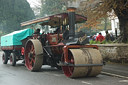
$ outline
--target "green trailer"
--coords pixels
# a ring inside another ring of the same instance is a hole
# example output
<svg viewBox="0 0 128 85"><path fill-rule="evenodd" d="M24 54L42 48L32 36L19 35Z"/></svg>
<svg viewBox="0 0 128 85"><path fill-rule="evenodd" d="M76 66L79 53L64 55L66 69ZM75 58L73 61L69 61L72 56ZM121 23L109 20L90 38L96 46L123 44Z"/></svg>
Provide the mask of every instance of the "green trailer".
<svg viewBox="0 0 128 85"><path fill-rule="evenodd" d="M29 29L18 30L20 31L15 31L6 35L2 36L1 39L1 49L3 52L2 56L3 64L7 64L8 62L8 60L10 60L10 64L13 66L15 66L17 61L20 60L24 59L24 52L23 54L24 50L24 47L23 42L25 41L32 36L33 32L34 32L33 29L31 29L27 28Z"/></svg>

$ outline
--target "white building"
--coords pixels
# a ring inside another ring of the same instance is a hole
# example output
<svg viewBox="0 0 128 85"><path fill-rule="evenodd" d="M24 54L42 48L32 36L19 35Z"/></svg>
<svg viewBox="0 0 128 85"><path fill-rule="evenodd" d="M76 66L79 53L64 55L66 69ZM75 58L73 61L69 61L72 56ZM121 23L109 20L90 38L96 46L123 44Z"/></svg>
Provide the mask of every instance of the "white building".
<svg viewBox="0 0 128 85"><path fill-rule="evenodd" d="M108 32L113 34L114 36L115 34L115 29L117 29L117 35L120 35L119 25L119 21L118 17L115 17L109 20L111 20L111 30L108 30ZM105 35L106 37L106 35L105 31L100 31L104 37ZM98 35L100 33L95 34Z"/></svg>
<svg viewBox="0 0 128 85"><path fill-rule="evenodd" d="M111 30L112 28L111 32L115 35L115 28L117 28L117 35L121 34L120 33L119 26L119 21L118 17L113 18L115 19L111 19Z"/></svg>

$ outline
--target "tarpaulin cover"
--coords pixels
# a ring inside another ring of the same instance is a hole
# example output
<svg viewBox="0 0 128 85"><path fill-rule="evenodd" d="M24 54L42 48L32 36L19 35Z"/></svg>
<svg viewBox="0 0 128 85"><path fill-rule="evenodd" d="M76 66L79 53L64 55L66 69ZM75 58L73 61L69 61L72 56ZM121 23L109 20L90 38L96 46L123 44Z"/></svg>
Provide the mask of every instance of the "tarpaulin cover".
<svg viewBox="0 0 128 85"><path fill-rule="evenodd" d="M35 32L34 31L33 29L25 29L23 30L15 31L9 34L5 35L1 37L1 46L9 46L18 45L22 45L21 39L22 40L28 37L29 36L33 36L31 35Z"/></svg>

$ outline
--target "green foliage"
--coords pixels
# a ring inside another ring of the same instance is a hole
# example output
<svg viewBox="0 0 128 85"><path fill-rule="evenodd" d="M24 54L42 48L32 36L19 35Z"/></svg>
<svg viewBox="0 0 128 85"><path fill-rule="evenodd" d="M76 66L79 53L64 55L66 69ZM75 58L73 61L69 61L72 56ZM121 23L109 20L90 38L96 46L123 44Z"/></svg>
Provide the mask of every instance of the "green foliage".
<svg viewBox="0 0 128 85"><path fill-rule="evenodd" d="M21 28L20 23L31 19L35 18L35 17L34 13L30 7L29 3L25 0L0 0L0 29L2 32L3 33L9 33L16 30L20 30Z"/></svg>
<svg viewBox="0 0 128 85"><path fill-rule="evenodd" d="M110 40L105 42L107 43L105 44L110 44L114 43Z"/></svg>
<svg viewBox="0 0 128 85"><path fill-rule="evenodd" d="M104 40L100 43L105 44L108 42L105 40Z"/></svg>
<svg viewBox="0 0 128 85"><path fill-rule="evenodd" d="M109 41L103 40L102 42L98 41L94 41L92 40L88 43L91 44L110 44L114 43L110 40Z"/></svg>
<svg viewBox="0 0 128 85"><path fill-rule="evenodd" d="M96 41L90 40L89 44L96 44Z"/></svg>

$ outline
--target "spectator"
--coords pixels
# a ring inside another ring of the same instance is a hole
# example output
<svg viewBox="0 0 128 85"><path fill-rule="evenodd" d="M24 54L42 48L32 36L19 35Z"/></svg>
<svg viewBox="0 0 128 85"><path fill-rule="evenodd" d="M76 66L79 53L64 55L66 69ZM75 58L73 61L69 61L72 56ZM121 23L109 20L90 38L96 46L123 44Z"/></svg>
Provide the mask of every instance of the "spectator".
<svg viewBox="0 0 128 85"><path fill-rule="evenodd" d="M107 41L111 40L110 35L108 32L108 30L106 30L106 34L105 39Z"/></svg>
<svg viewBox="0 0 128 85"><path fill-rule="evenodd" d="M93 35L92 38L94 40L96 40L96 35Z"/></svg>
<svg viewBox="0 0 128 85"><path fill-rule="evenodd" d="M89 38L89 42L93 40L93 36L90 36Z"/></svg>
<svg viewBox="0 0 128 85"><path fill-rule="evenodd" d="M100 34L96 37L96 41L98 41L102 42L105 38L103 37L101 33L98 33Z"/></svg>
<svg viewBox="0 0 128 85"><path fill-rule="evenodd" d="M113 41L115 40L115 38L113 34L111 32L110 35L110 40Z"/></svg>

